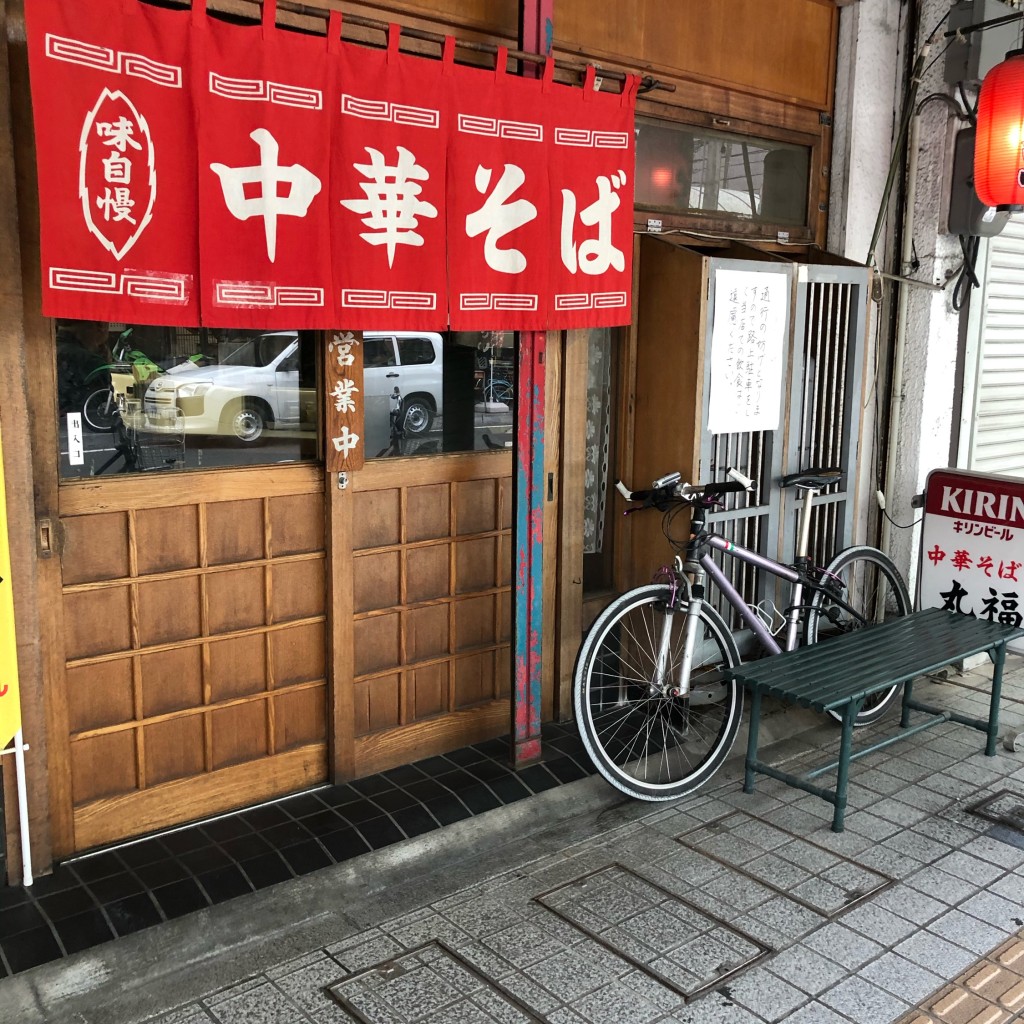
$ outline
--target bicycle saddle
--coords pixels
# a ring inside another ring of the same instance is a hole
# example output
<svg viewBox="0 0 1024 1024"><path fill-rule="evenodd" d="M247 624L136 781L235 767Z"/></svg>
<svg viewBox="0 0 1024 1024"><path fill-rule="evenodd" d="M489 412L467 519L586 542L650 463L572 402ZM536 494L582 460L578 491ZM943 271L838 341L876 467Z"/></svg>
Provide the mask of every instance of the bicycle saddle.
<svg viewBox="0 0 1024 1024"><path fill-rule="evenodd" d="M791 486L820 488L836 482L842 477L842 470L833 468L823 468L819 469L810 469L785 476L779 481L781 487L786 488Z"/></svg>

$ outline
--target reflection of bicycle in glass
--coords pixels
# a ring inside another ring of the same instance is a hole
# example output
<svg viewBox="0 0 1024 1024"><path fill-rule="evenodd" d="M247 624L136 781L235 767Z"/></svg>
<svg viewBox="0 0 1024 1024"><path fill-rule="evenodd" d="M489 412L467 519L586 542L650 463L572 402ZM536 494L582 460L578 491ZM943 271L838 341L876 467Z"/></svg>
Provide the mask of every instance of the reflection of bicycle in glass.
<svg viewBox="0 0 1024 1024"><path fill-rule="evenodd" d="M620 596L595 620L579 651L573 675L574 708L583 742L596 767L611 784L631 796L646 800L667 800L686 794L706 782L724 762L737 733L742 711L742 688L722 672L741 663L736 641L721 614L706 601L704 581L709 578L769 655L865 627L912 611L908 590L892 560L874 547L856 546L839 553L825 569L815 566L808 556L813 497L840 477L839 470L811 470L784 478L779 484L803 491L794 564L789 567L705 529L707 510L720 503L723 494L753 490L753 482L730 469L728 482L690 486L676 473L655 482L651 490L631 492L619 482L616 486L627 500L664 512L666 536L674 514L685 507L691 510L689 541L674 544L683 552L650 583ZM776 576L789 584L789 603L776 638L757 607L746 602L712 558L713 550ZM897 686L867 699L854 724L865 725L878 720L896 699Z"/></svg>
<svg viewBox="0 0 1024 1024"><path fill-rule="evenodd" d="M113 362L96 368L85 378L89 391L83 402L82 412L84 424L92 430L101 432L115 429L115 422L119 416L119 405L138 385L143 389L151 379L163 372L158 365L141 351L130 347L130 339L134 329L129 327L119 335L112 348Z"/></svg>
<svg viewBox="0 0 1024 1024"><path fill-rule="evenodd" d="M475 381L476 401L494 404L503 404L511 408L514 403L514 389L512 381L500 375L489 374L484 371L480 371Z"/></svg>

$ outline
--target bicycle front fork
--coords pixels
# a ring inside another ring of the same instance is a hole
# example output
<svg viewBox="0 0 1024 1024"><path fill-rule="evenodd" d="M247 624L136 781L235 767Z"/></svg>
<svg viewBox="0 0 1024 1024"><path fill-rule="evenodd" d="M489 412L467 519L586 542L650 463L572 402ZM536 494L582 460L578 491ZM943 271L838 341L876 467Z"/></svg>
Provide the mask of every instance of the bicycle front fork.
<svg viewBox="0 0 1024 1024"><path fill-rule="evenodd" d="M662 695L677 698L687 698L690 693L690 681L699 627L704 588L701 580L691 585L690 596L683 611L684 619L683 649L675 679L671 679L671 639L673 622L677 609L667 605L661 624L654 678L654 685Z"/></svg>

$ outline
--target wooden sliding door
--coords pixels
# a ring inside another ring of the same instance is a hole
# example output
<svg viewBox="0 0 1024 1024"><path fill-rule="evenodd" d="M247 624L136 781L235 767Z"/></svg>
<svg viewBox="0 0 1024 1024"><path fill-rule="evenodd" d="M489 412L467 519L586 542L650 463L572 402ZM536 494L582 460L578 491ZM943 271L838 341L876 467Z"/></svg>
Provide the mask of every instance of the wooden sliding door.
<svg viewBox="0 0 1024 1024"><path fill-rule="evenodd" d="M351 577L351 658L351 683L351 694L340 697L353 711L339 716L339 733L349 722L350 736L338 735L340 764L350 763L357 777L509 732L512 523L511 452L485 452L369 462L352 476L351 493L337 503L335 516L351 517L342 532L350 535L350 561L340 552L334 558L334 572Z"/></svg>
<svg viewBox="0 0 1024 1024"><path fill-rule="evenodd" d="M147 474L61 489L64 678L53 697L68 730L50 744L51 777L58 798L70 804L71 847L80 850L299 790L327 779L326 575L322 468L297 465L173 477Z"/></svg>

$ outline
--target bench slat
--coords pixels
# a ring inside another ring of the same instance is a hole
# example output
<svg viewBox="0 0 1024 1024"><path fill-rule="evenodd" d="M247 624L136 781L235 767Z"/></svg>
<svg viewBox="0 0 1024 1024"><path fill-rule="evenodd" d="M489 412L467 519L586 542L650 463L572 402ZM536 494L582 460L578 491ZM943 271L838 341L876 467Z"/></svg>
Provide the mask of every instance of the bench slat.
<svg viewBox="0 0 1024 1024"><path fill-rule="evenodd" d="M1007 640L1024 635L1024 629L969 617L938 609L927 610L738 667L725 673L751 690L751 707L743 792L753 793L755 773L764 774L818 796L834 804L832 831L843 832L850 762L928 727L952 720L986 733L985 755L993 756L996 748L1003 662ZM838 760L798 776L758 760L758 738L762 697L766 694L820 711L844 711ZM994 666L987 722L913 700L913 678L986 650L992 653ZM857 702L867 695L905 682L899 734L875 742L854 752L852 740ZM835 769L835 789L822 788L810 780ZM909 713L914 710L933 716L927 721L910 727Z"/></svg>
<svg viewBox="0 0 1024 1024"><path fill-rule="evenodd" d="M726 674L744 685L787 701L823 712L838 708L853 700L939 669L954 661L987 651L1023 633L1024 629L981 620L936 608L931 608L813 645L738 666Z"/></svg>

